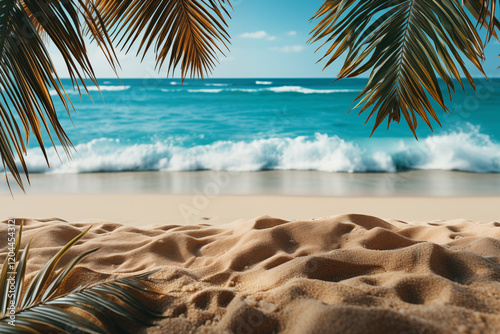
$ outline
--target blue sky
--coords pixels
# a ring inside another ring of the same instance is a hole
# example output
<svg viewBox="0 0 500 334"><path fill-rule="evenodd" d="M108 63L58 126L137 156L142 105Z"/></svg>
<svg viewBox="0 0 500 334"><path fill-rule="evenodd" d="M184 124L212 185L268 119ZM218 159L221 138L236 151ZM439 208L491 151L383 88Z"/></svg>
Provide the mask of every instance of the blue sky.
<svg viewBox="0 0 500 334"><path fill-rule="evenodd" d="M309 33L316 24L309 21L324 0L287 0L232 0L234 10L231 14L232 18L229 22L229 32L231 36L230 52L225 53L227 57L221 56L220 63L210 76L214 78L227 78L250 77L257 78L298 77L335 77L341 65L339 61L323 71L324 63L316 63L322 55L323 50L314 53L320 44L308 45ZM155 63L153 54L149 54L142 63L135 56L135 52L126 55L119 53L119 58L122 68L119 72L120 78L149 78L166 77L166 67L159 73L154 68ZM486 50L487 59L484 65L486 74L490 77L500 77L500 70L495 69L500 65L500 60L497 56L500 52L500 46L497 41L491 41ZM89 47L89 54L98 76L102 78L116 77L99 50L94 44ZM56 64L62 64L62 60L52 45L49 49L54 58ZM62 77L67 77L67 71L62 67L57 70ZM470 68L473 76L482 76L477 70Z"/></svg>

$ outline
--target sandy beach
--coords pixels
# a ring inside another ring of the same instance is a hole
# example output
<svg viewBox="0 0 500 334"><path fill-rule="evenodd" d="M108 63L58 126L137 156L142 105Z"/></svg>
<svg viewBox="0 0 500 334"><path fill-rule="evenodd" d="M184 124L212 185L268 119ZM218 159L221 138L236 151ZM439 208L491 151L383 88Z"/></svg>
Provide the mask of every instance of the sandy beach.
<svg viewBox="0 0 500 334"><path fill-rule="evenodd" d="M134 333L440 333L498 333L500 329L500 264L500 225L498 221L476 222L460 219L429 222L413 222L401 220L385 220L372 216L352 214L305 220L287 220L265 216L218 226L173 224L142 227L94 221L92 230L67 254L68 258L97 246L101 249L82 261L73 273L62 285L61 294L83 284L93 284L158 269L154 275L155 287L166 295L153 298L142 296L147 304L166 316L151 326L130 325ZM24 244L33 237L28 268L29 278L61 247L87 227L90 223L66 221L58 219L32 220L25 220ZM7 226L5 220L0 226L0 234L4 235ZM0 259L6 255L6 247L2 245ZM47 196L56 204L58 198ZM106 202L106 197L97 198ZM90 202L79 202L84 206Z"/></svg>
<svg viewBox="0 0 500 334"><path fill-rule="evenodd" d="M0 334L500 334L500 82L498 60L499 27L496 0L463 2L373 1L284 1L113 1L31 1L13 0L0 2L0 150L0 260Z"/></svg>
<svg viewBox="0 0 500 334"><path fill-rule="evenodd" d="M412 221L423 221L465 219L487 223L500 220L500 213L496 209L500 201L500 197L371 197L314 197L292 196L230 196L226 195L210 196L202 194L187 195L133 194L38 194L36 195L17 195L14 199L9 195L0 196L0 219L17 218L49 219L56 217L72 222L110 222L136 226L175 224L197 224L206 223L215 225L226 224L239 220L246 220L265 215L291 220L316 218L340 214L356 213L376 216L386 219L400 219Z"/></svg>
<svg viewBox="0 0 500 334"><path fill-rule="evenodd" d="M138 173L74 175L34 175L35 184L26 195L16 192L12 197L4 188L0 195L0 234L6 236L7 220L24 221L23 246L32 239L28 269L28 280L65 244L89 226L92 230L64 257L69 259L78 254L100 246L99 251L84 259L63 283L58 293L64 294L79 286L92 285L157 270L152 279L161 296L138 295L142 301L165 316L148 326L127 322L130 333L293 333L493 333L500 332L500 216L498 210L498 176L445 172L360 175L292 172L239 173L230 175L232 182L221 183L228 174L201 173ZM317 196L285 196L286 192L294 193L294 189ZM0 261L6 256L6 247L0 243ZM462 196L469 189L470 196ZM337 191L345 196L334 196Z"/></svg>

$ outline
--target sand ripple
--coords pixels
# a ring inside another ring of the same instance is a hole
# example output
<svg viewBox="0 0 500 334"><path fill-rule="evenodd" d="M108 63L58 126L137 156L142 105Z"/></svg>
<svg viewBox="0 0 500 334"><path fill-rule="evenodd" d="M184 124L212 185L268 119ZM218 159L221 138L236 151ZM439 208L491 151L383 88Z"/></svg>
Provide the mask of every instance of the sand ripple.
<svg viewBox="0 0 500 334"><path fill-rule="evenodd" d="M403 333L500 333L500 226L499 222L477 223L463 220L423 222L386 221L375 217L358 215L344 215L307 221L289 221L268 217L220 226L160 226L148 228L138 228L109 223L98 223L70 253L68 258L89 248L100 247L98 252L85 259L64 285L65 291L83 284L94 283L160 268L160 272L154 276L158 281L157 286L167 294L160 298L144 301L168 316L150 328L132 328L138 333ZM28 271L38 270L58 249L82 231L89 224L50 220L26 221L23 244L34 237ZM0 227L0 235L5 235L6 227L5 221ZM5 248L1 243L0 258L5 256Z"/></svg>

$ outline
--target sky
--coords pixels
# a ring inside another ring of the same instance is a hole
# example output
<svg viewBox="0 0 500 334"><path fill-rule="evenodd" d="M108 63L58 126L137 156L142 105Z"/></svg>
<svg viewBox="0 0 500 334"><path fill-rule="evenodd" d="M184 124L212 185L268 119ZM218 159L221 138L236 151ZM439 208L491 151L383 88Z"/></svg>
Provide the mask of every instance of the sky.
<svg viewBox="0 0 500 334"><path fill-rule="evenodd" d="M325 0L231 0L234 9L231 13L228 31L231 37L230 51L220 58L220 63L209 77L217 78L332 78L336 76L341 66L341 59L323 71L324 62L316 63L327 49L321 49L315 53L320 44L308 44L309 34L316 24L309 20ZM122 53L118 54L121 67L118 73L121 78L151 78L166 77L166 67L158 72L155 68L154 54L150 52L141 64L140 58L136 57L134 51L126 55ZM116 76L97 46L91 44L88 51L97 76L101 78L112 78ZM487 46L486 53L487 59L483 65L486 73L490 77L500 77L500 69L496 69L500 64L500 60L497 56L500 52L500 46L497 41L493 41ZM51 44L49 51L53 57L55 64L64 64L55 47ZM63 66L56 67L60 77L67 77L67 70ZM481 73L474 68L468 67L474 77L480 77ZM173 77L178 77L177 72Z"/></svg>

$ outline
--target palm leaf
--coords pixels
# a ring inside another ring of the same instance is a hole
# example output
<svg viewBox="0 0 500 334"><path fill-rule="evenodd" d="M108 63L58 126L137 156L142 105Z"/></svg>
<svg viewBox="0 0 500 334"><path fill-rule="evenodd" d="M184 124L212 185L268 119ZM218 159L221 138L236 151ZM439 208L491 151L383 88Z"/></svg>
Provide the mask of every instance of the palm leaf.
<svg viewBox="0 0 500 334"><path fill-rule="evenodd" d="M143 320L158 318L162 315L145 306L135 297L134 292L139 291L157 294L161 293L150 287L148 278L153 272L117 280L84 288L79 288L67 294L54 297L61 284L75 266L84 258L98 250L94 249L83 253L73 259L59 271L55 273L55 268L58 262L71 247L87 233L88 229L77 236L58 252L42 269L35 277L25 292L21 302L20 297L23 285L30 243L25 248L19 259L19 247L21 240L22 229L21 225L16 242L14 252L17 262L14 288L14 294L8 293L7 280L7 259L2 268L0 284L0 299L2 306L0 314L0 332L17 333L46 333L52 331L65 332L71 329L90 334L124 333L128 331L119 323L119 317L127 318L138 323L148 324ZM16 306L15 327L10 325L6 307L12 303ZM101 323L97 324L73 312L71 308L76 308L94 316Z"/></svg>
<svg viewBox="0 0 500 334"><path fill-rule="evenodd" d="M73 239L67 244L48 262L45 265L41 270L34 278L31 282L29 287L28 287L21 304L19 305L23 308L28 308L34 304L41 296L41 292L48 282L50 278L53 274L56 266L59 261L73 245L87 233L91 229L89 228L77 236ZM67 273L69 270L62 270L61 274ZM95 249L88 253L89 254L94 252L98 249ZM73 266L76 265L77 261L73 261ZM56 279L57 282L63 279ZM53 291L49 291L50 293Z"/></svg>
<svg viewBox="0 0 500 334"><path fill-rule="evenodd" d="M326 68L342 55L347 56L338 76L339 79L354 77L371 70L368 84L356 99L360 101L357 106L364 103L359 114L372 107L367 122L376 112L376 117L372 134L386 118L389 126L393 122L399 122L402 114L416 138L417 114L432 129L428 114L439 124L438 117L430 100L434 100L444 111L448 111L437 78L443 79L451 99L451 90L455 90L454 79L463 87L461 72L465 75L470 84L474 87L474 82L466 67L464 59L467 59L484 74L481 63L484 58L482 42L475 28L458 0L444 0L439 2L430 0L370 0L361 2L353 0L327 0L313 18L320 21L313 31L312 42L325 39L324 45L330 45L323 59L327 58Z"/></svg>
<svg viewBox="0 0 500 334"><path fill-rule="evenodd" d="M466 0L464 3L466 7L478 22L478 26L486 27L487 31L484 45L485 44L490 41L491 37L495 37L499 42L500 40L496 30L500 30L500 21L495 17L496 9L496 0Z"/></svg>
<svg viewBox="0 0 500 334"><path fill-rule="evenodd" d="M230 1L222 0L176 0L148 1L125 0L121 1L107 0L5 0L0 3L0 155L8 184L8 171L24 191L24 185L21 176L23 171L29 183L29 176L25 158L30 137L34 135L48 164L46 145L41 136L46 132L53 147L52 129L67 155L70 156L71 142L60 124L49 89L53 90L68 112L72 106L55 70L53 62L44 45L44 40L53 43L61 53L73 84L80 91L80 85L88 92L84 78L88 78L97 86L95 74L86 52L85 34L98 44L113 68L118 65L108 30L112 31L115 40L128 50L137 39L142 36L138 51L146 54L148 50L154 48L159 69L169 57L168 73L180 66L183 79L189 74L202 77L212 69L217 59L218 52L222 53L219 41L226 49L229 37L226 31L225 17L229 17L226 7Z"/></svg>
<svg viewBox="0 0 500 334"><path fill-rule="evenodd" d="M73 83L78 89L80 84L86 89L85 78L89 78L97 84L91 64L88 58L86 44L83 37L86 33L101 47L111 64L115 65L115 58L111 44L103 23L91 1L83 0L56 1L50 0L5 0L0 3L0 156L5 172L9 171L21 188L25 189L20 173L24 172L29 183L28 171L25 160L25 156L31 135L35 137L47 161L46 145L41 136L46 132L52 145L55 145L50 127L68 155L71 144L61 125L49 90L54 89L56 97L63 102L65 108L69 112L71 104L63 88L41 36L57 47L64 59ZM16 158L20 165L16 165Z"/></svg>
<svg viewBox="0 0 500 334"><path fill-rule="evenodd" d="M478 25L485 27L487 30L486 42L490 40L491 36L498 38L495 29L500 29L500 23L495 16L496 12L496 0L466 0L462 2L478 22Z"/></svg>
<svg viewBox="0 0 500 334"><path fill-rule="evenodd" d="M97 0L96 6L112 35L124 49L128 52L133 44L140 39L138 54L142 52L144 57L148 50L153 49L156 55L157 68L160 69L168 58L168 73L173 72L180 65L182 79L189 75L202 77L212 70L217 60L217 53L224 53L217 43L222 43L222 48L226 48L230 38L225 28L227 24L224 17L230 17L226 9L226 4L230 6L229 1L223 0L124 0L120 1L108 0Z"/></svg>

